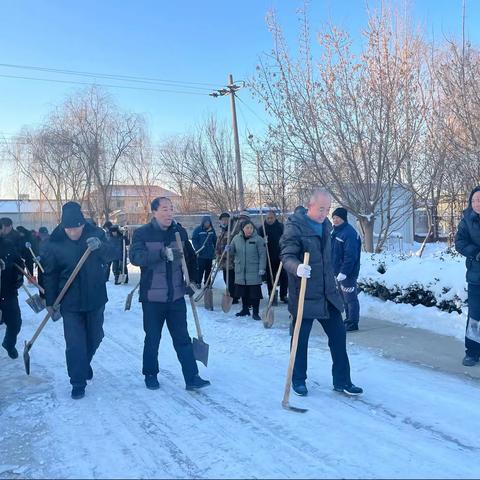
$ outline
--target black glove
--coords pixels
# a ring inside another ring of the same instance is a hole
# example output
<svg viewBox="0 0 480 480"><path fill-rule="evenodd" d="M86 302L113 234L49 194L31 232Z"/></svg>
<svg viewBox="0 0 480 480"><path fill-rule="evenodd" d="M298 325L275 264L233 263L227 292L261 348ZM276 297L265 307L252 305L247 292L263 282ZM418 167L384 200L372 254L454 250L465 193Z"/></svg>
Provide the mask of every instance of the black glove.
<svg viewBox="0 0 480 480"><path fill-rule="evenodd" d="M86 242L91 251L93 251L99 249L101 245L101 240L97 237L89 237L91 238L87 238Z"/></svg>
<svg viewBox="0 0 480 480"><path fill-rule="evenodd" d="M186 294L190 297L192 297L195 293L194 289L189 285L187 285L186 288Z"/></svg>
<svg viewBox="0 0 480 480"><path fill-rule="evenodd" d="M53 321L58 321L62 316L60 312L60 307L58 306L46 306L47 310L51 317Z"/></svg>

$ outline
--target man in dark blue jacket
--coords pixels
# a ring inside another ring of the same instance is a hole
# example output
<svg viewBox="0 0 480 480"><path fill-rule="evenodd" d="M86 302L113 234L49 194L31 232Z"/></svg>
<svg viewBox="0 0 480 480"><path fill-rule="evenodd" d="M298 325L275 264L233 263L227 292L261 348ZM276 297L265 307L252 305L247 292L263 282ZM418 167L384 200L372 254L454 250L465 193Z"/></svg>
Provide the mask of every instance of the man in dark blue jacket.
<svg viewBox="0 0 480 480"><path fill-rule="evenodd" d="M194 356L192 342L187 329L185 294L193 295L191 287L186 285L182 269L182 257L184 257L191 277L195 279L196 267L195 253L188 239L188 235L184 228L173 220L173 206L169 197L158 197L152 201L151 208L153 215L151 222L137 229L133 236L130 251L130 260L132 264L141 267L140 294L143 313L143 323L145 335L142 372L145 377L145 384L148 389L155 390L160 387L157 377L159 370L158 353L162 330L165 322L171 335L176 353L181 364L187 390L193 390L207 386L210 382L202 379L198 374L198 369ZM177 248L175 232L179 232L183 245L183 251Z"/></svg>
<svg viewBox="0 0 480 480"><path fill-rule="evenodd" d="M206 281L210 274L212 266L212 262L215 257L215 248L217 241L217 237L210 218L209 216L204 216L200 225L195 228L192 234L192 241L197 257L198 272L197 273L197 284L201 287L202 279L206 282Z"/></svg>
<svg viewBox="0 0 480 480"><path fill-rule="evenodd" d="M359 235L355 229L348 223L348 214L345 208L340 207L335 210L332 215L332 220L334 227L331 235L332 261L334 274L339 285L341 294L343 298L346 316L345 325L347 331L354 331L358 330L359 318L359 305L357 287L357 281L360 268L361 240Z"/></svg>
<svg viewBox="0 0 480 480"><path fill-rule="evenodd" d="M44 279L46 304L54 319L58 314L53 308L56 299L78 262L89 245L92 251L67 291L60 305L60 312L62 316L66 346L66 362L72 388L72 398L77 399L82 398L85 394L86 380L91 380L93 376L91 361L104 336L103 327L105 305L108 301L105 283L105 264L112 260L113 252L107 241L103 230L86 222L79 204L75 202L67 202L62 208L61 223L55 228L43 250Z"/></svg>
<svg viewBox="0 0 480 480"><path fill-rule="evenodd" d="M130 243L128 237L125 232L122 231L118 225L112 225L109 229L110 236L108 237L108 241L111 245L115 253L114 259L112 263L112 268L114 275L114 281L115 285L120 284L119 278L122 273L125 274L125 280L123 283L128 284L127 247Z"/></svg>
<svg viewBox="0 0 480 480"><path fill-rule="evenodd" d="M0 323L6 324L6 330L2 345L7 352L10 358L15 359L19 356L16 347L17 336L20 331L22 322L18 300L18 289L23 283L23 276L14 265L16 264L23 268L24 265L14 244L0 235L0 311L1 316Z"/></svg>
<svg viewBox="0 0 480 480"><path fill-rule="evenodd" d="M305 296L303 315L292 379L292 387L295 393L302 396L307 395L308 391L306 386L308 341L315 318L320 322L328 338L328 343L333 361L332 372L334 391L351 395L360 395L364 391L352 383L350 375L350 366L346 346L346 334L341 315L343 304L334 278L331 260L330 232L331 224L327 217L331 203L330 194L323 190L315 190L311 197L306 214L298 213L291 216L285 224L284 233L280 242L282 263L288 274L289 302L289 311L295 319L298 307L301 278L308 278ZM310 265L303 264L304 252L310 252Z"/></svg>
<svg viewBox="0 0 480 480"><path fill-rule="evenodd" d="M467 209L463 213L463 217L458 227L455 242L455 247L458 252L466 257L466 279L468 286L468 319L465 338L465 345L466 353L462 362L464 366L473 366L479 362L480 358L480 186L477 186L470 195Z"/></svg>

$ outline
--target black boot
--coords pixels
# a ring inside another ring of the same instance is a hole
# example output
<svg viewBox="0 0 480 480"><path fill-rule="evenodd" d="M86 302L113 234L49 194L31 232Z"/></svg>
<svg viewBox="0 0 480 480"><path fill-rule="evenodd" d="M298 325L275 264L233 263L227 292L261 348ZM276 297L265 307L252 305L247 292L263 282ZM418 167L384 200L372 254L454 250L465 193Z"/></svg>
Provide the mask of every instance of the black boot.
<svg viewBox="0 0 480 480"><path fill-rule="evenodd" d="M75 386L72 388L71 397L73 399L80 399L84 397L85 395L85 386Z"/></svg>
<svg viewBox="0 0 480 480"><path fill-rule="evenodd" d="M202 379L198 374L191 380L191 381L186 384L186 390L192 391L193 390L197 390L207 386L210 385L210 381Z"/></svg>
<svg viewBox="0 0 480 480"><path fill-rule="evenodd" d="M240 312L236 313L236 315L237 317L248 316L250 315L249 306L247 298L242 298L242 308Z"/></svg>
<svg viewBox="0 0 480 480"><path fill-rule="evenodd" d="M158 383L157 375L145 375L145 382L146 388L152 390L156 390L160 388L159 381Z"/></svg>
<svg viewBox="0 0 480 480"><path fill-rule="evenodd" d="M119 275L115 275L114 279L114 283L115 285L119 285Z"/></svg>
<svg viewBox="0 0 480 480"><path fill-rule="evenodd" d="M18 352L15 346L10 348L6 348L8 347L3 343L2 342L3 349L4 347L7 352L8 356L12 359L14 359L18 358Z"/></svg>
<svg viewBox="0 0 480 480"><path fill-rule="evenodd" d="M259 314L259 306L260 300L257 299L252 301L252 306L253 312L252 317L253 319L258 321L262 319L261 318Z"/></svg>

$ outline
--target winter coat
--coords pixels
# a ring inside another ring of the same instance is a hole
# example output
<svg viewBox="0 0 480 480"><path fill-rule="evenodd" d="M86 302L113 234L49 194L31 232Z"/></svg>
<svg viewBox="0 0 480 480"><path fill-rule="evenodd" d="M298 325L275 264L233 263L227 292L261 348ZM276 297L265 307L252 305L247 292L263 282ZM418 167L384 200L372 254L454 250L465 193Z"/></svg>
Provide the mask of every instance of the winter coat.
<svg viewBox="0 0 480 480"><path fill-rule="evenodd" d="M359 234L349 223L345 222L342 225L334 226L331 235L331 244L333 271L336 277L340 272L347 276L345 286L356 281L358 277L360 269L361 241Z"/></svg>
<svg viewBox="0 0 480 480"><path fill-rule="evenodd" d="M288 274L289 298L289 312L295 316L297 312L301 278L297 276L297 266L303 262L304 254L307 250L310 254L311 278L308 278L304 306L304 318L324 319L329 317L327 301L339 310L343 312L343 304L335 281L331 256L331 243L330 234L332 226L327 218L323 223L323 232L321 237L317 235L309 224L305 214L293 214L285 224L284 233L280 241L281 253L281 261Z"/></svg>
<svg viewBox="0 0 480 480"><path fill-rule="evenodd" d="M239 232L233 239L231 244L232 246L230 254L234 259L235 279L235 283L241 285L262 285L262 275L258 272L266 270L266 251L264 239L260 237L254 229L253 236L246 238L242 232Z"/></svg>
<svg viewBox="0 0 480 480"><path fill-rule="evenodd" d="M161 257L160 250L164 247L177 248L175 233L179 231L183 244L183 250L189 274L192 280L196 278L196 257L192 246L188 240L188 235L185 229L179 224L175 222L166 230L161 229L154 217L149 223L137 229L133 236L130 251L130 260L133 265L140 266L141 270L140 287L140 302L158 302L162 303L173 302L183 297L186 292L181 260L167 261Z"/></svg>
<svg viewBox="0 0 480 480"><path fill-rule="evenodd" d="M125 258L127 254L127 247L130 243L128 237L123 235L118 231L116 236L112 234L108 237L108 241L112 248L114 252L114 256L113 260L117 260L122 261L124 252L123 253L124 247L123 241L125 240Z"/></svg>
<svg viewBox="0 0 480 480"><path fill-rule="evenodd" d="M58 295L61 291L78 262L87 249L86 240L91 237L97 237L102 241L99 249L92 251L67 291L61 303L61 308L68 312L86 312L95 310L102 307L108 301L105 282L105 265L112 260L113 250L106 240L104 231L100 228L86 223L79 241L70 240L61 226L57 226L52 233L49 240L42 249L43 253L42 263L45 270L44 281L46 304L49 306L53 305Z"/></svg>
<svg viewBox="0 0 480 480"><path fill-rule="evenodd" d="M265 229L267 237L267 245L270 258L273 264L277 264L280 259L280 239L283 234L284 230L284 225L276 219L274 223L270 225L265 222ZM265 237L263 225L259 229L259 234L261 237Z"/></svg>
<svg viewBox="0 0 480 480"><path fill-rule="evenodd" d="M17 251L13 243L0 236L0 258L5 262L5 270L1 271L0 301L8 300L17 297L17 291L23 283L23 274L15 267L15 263L23 268L24 264Z"/></svg>
<svg viewBox="0 0 480 480"><path fill-rule="evenodd" d="M220 269L225 270L226 266L227 258L227 253L224 254L221 263L219 258L221 258L228 241L228 231L227 226L220 225L221 231L217 238L217 241L215 249L218 264ZM229 259L229 270L233 269L233 258L230 254ZM231 240L233 237L231 235ZM229 234L232 235L232 232Z"/></svg>
<svg viewBox="0 0 480 480"><path fill-rule="evenodd" d="M215 248L217 240L217 237L212 225L211 218L208 216L203 217L201 225L197 226L194 230L192 234L192 240L193 246L197 254L198 258L211 260L215 258ZM208 221L212 227L208 231L205 229L205 225Z"/></svg>
<svg viewBox="0 0 480 480"><path fill-rule="evenodd" d="M463 217L459 224L455 240L455 249L461 254L466 257L466 266L467 270L466 277L467 282L474 285L480 285L480 261L476 258L480 251L480 215L475 212L472 207L472 199L475 192L480 191L480 186L471 191L468 207L463 213Z"/></svg>

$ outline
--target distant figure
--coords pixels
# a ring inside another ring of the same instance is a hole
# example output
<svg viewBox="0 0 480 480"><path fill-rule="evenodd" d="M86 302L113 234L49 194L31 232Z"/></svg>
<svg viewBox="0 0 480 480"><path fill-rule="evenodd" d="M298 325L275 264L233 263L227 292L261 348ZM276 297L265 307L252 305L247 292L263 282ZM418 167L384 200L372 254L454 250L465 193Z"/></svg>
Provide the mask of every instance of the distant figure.
<svg viewBox="0 0 480 480"><path fill-rule="evenodd" d="M213 259L215 258L215 249L217 238L210 216L204 216L200 225L195 228L192 234L192 242L197 258L197 283L200 288L203 280L206 283L211 271Z"/></svg>

